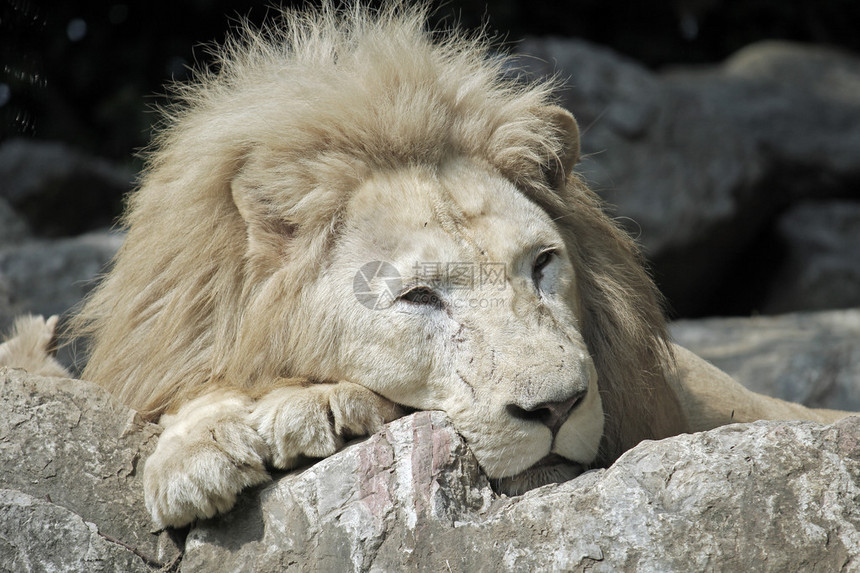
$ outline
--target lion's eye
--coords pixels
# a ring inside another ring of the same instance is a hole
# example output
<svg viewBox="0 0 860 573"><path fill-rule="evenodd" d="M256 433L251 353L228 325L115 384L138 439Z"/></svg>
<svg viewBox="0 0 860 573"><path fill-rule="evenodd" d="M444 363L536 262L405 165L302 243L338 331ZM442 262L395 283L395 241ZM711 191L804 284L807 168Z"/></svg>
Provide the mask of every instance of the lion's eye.
<svg viewBox="0 0 860 573"><path fill-rule="evenodd" d="M431 289L427 287L412 287L401 293L396 299L412 304L439 307L443 304L439 295Z"/></svg>
<svg viewBox="0 0 860 573"><path fill-rule="evenodd" d="M532 276L535 287L540 291L540 282L543 277L543 272L546 267L552 260L556 253L555 249L548 249L541 252L534 261L532 272Z"/></svg>

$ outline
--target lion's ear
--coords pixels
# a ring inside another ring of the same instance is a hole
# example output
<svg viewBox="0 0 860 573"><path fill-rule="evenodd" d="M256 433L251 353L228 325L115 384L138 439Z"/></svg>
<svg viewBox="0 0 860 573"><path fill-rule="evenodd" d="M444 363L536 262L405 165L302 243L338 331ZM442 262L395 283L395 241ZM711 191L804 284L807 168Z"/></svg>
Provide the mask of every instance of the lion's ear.
<svg viewBox="0 0 860 573"><path fill-rule="evenodd" d="M267 197L265 191L248 184L240 174L231 182L231 191L233 202L246 226L247 246L247 254L251 260L276 262L282 256L290 239L294 236L297 227L288 221L277 209L277 202Z"/></svg>
<svg viewBox="0 0 860 573"><path fill-rule="evenodd" d="M548 181L553 188L560 188L564 186L568 176L579 161L580 145L579 129L576 120L570 112L558 106L545 106L539 112L556 131L559 145L558 157L543 168Z"/></svg>

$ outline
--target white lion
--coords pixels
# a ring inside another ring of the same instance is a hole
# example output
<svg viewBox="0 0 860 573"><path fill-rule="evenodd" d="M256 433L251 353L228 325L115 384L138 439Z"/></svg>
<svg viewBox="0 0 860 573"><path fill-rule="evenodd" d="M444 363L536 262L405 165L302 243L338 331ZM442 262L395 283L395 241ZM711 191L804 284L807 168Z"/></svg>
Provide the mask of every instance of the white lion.
<svg viewBox="0 0 860 573"><path fill-rule="evenodd" d="M828 422L845 414L806 408L751 393L708 364L668 341L657 295L632 241L602 212L600 201L571 171L578 159L579 135L573 116L552 103L553 82L524 83L510 75L508 59L489 56L486 42L454 32L440 39L425 30L425 9L396 5L377 13L355 7L339 12L327 5L320 10L288 13L264 31L246 31L221 49L217 65L177 91L180 103L170 111L124 219L129 232L112 270L90 298L77 321L78 332L91 336L94 347L83 377L101 383L129 405L159 419L165 430L145 469L145 500L157 525L178 527L229 509L241 489L270 479L265 467L286 468L333 453L350 437L368 434L409 409L444 409L467 441L484 471L505 491L514 492L573 476L585 467L608 464L639 441L761 418L804 418Z"/></svg>

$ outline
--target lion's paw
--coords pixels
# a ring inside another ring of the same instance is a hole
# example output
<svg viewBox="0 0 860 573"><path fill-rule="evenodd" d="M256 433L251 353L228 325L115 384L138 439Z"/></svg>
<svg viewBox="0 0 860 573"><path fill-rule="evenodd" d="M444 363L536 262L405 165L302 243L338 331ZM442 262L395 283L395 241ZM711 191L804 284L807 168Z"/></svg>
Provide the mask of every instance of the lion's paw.
<svg viewBox="0 0 860 573"><path fill-rule="evenodd" d="M272 466L282 469L292 468L304 457L326 457L336 452L348 438L372 434L381 428L383 424L402 416L405 412L397 405L359 385L346 382L286 386L270 391L259 399L251 415L252 423L270 448Z"/></svg>
<svg viewBox="0 0 860 573"><path fill-rule="evenodd" d="M16 319L12 333L8 340L0 345L0 364L16 368L22 368L33 374L48 376L65 377L70 376L65 368L52 356L51 348L55 339L55 333L59 318L56 314L46 320L42 316L26 315Z"/></svg>
<svg viewBox="0 0 860 573"><path fill-rule="evenodd" d="M238 393L221 392L204 396L185 404L176 414L164 416L161 421L165 428L155 451L146 462L144 473L145 503L157 527L182 527L199 518L208 518L231 509L240 490L270 480L264 464L269 453L266 444L248 422L251 399Z"/></svg>

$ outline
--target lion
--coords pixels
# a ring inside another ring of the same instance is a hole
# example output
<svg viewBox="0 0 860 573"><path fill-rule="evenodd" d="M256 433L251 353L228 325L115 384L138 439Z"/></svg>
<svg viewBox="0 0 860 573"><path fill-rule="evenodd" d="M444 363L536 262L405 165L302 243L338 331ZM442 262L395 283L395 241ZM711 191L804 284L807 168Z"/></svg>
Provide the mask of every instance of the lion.
<svg viewBox="0 0 860 573"><path fill-rule="evenodd" d="M574 117L555 103L556 81L520 78L509 57L495 55L485 34L428 32L426 7L397 3L376 11L353 5L284 12L276 23L253 31L249 26L219 49L217 62L180 88L150 151L139 189L130 197L123 221L128 235L111 268L73 321L74 333L91 339L91 352L82 377L97 382L165 428L144 469L145 502L157 527L180 527L231 509L242 489L270 480L269 468L288 469L334 453L350 439L374 432L411 410L445 410L498 491L511 494L574 477L586 468L606 466L639 442L756 419L807 419L830 423L848 413L812 409L752 393L709 364L669 341L658 293L636 245L605 212L602 202L573 171L579 159L579 131Z"/></svg>

